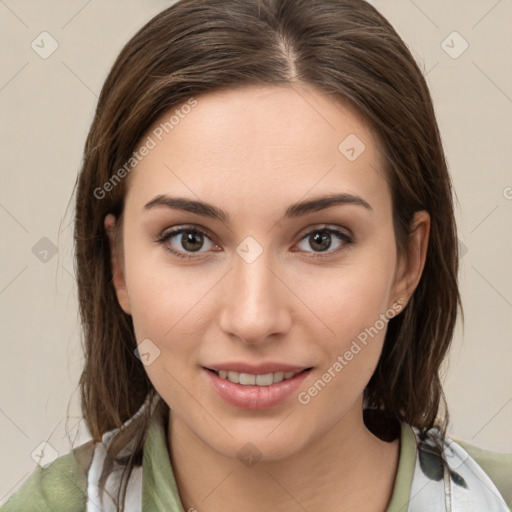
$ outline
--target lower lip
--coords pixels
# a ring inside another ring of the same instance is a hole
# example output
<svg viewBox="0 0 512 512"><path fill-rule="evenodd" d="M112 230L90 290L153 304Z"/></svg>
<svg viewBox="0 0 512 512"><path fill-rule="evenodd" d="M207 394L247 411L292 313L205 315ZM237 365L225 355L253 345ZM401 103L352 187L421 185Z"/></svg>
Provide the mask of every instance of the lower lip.
<svg viewBox="0 0 512 512"><path fill-rule="evenodd" d="M212 371L203 368L213 388L225 401L234 406L248 410L263 410L268 409L282 402L298 389L302 383L309 374L311 370L305 370L291 378L268 386L245 385L237 384L222 378Z"/></svg>

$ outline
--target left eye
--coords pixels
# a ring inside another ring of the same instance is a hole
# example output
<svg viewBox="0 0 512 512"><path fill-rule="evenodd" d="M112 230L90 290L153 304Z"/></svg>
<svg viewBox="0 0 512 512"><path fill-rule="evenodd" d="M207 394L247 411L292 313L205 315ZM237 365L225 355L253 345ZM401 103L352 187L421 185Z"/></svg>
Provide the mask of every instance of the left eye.
<svg viewBox="0 0 512 512"><path fill-rule="evenodd" d="M310 247L316 248L315 252L322 253L327 252L330 254L337 252L353 242L352 238L343 231L336 229L324 227L310 231L302 238L299 244L305 241L309 244ZM338 242L337 247L333 250L327 251L331 248L333 236ZM322 257L324 254L314 254L313 257ZM305 249L301 249L308 253Z"/></svg>

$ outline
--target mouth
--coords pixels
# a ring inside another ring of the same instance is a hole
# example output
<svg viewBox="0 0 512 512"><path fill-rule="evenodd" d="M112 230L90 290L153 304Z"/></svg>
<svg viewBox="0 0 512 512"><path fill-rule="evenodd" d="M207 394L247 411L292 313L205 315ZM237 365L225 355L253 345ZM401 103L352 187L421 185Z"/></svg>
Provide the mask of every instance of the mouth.
<svg viewBox="0 0 512 512"><path fill-rule="evenodd" d="M264 387L279 383L283 381L289 380L302 373L310 371L313 368L311 367L296 371L278 371L261 374L238 372L230 370L218 370L209 368L205 368L219 377L232 383L244 386L260 386Z"/></svg>
<svg viewBox="0 0 512 512"><path fill-rule="evenodd" d="M210 368L202 367L203 373L209 386L219 397L232 406L243 409L256 411L270 409L288 400L303 384L312 371L314 367L295 367L288 365L278 365L274 364L255 366L250 367L244 364L230 364L223 367Z"/></svg>

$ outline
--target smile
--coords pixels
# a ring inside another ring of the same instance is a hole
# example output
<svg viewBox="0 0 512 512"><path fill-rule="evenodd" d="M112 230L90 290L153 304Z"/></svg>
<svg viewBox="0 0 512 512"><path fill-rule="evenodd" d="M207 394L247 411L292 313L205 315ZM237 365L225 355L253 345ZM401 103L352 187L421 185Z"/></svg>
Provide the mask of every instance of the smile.
<svg viewBox="0 0 512 512"><path fill-rule="evenodd" d="M282 371L263 373L250 373L238 372L231 370L203 368L203 373L206 377L210 388L226 403L238 408L249 410L265 410L282 403L296 392L311 372L312 368L286 372Z"/></svg>
<svg viewBox="0 0 512 512"><path fill-rule="evenodd" d="M276 383L293 378L300 371L294 372L277 372L257 375L246 373L241 373L233 371L220 370L220 371L213 370L220 378L228 380L233 383L244 385L269 386Z"/></svg>

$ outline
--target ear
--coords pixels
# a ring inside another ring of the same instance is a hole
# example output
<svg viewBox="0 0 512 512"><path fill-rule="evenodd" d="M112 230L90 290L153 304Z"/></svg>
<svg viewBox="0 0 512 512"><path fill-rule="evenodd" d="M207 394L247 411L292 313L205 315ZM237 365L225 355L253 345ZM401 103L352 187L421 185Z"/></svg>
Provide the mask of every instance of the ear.
<svg viewBox="0 0 512 512"><path fill-rule="evenodd" d="M105 230L109 239L111 259L111 267L114 285L118 301L121 307L126 314L131 314L130 302L129 301L124 274L122 254L119 254L119 249L116 243L115 235L116 219L114 215L109 214L105 217L104 224Z"/></svg>
<svg viewBox="0 0 512 512"><path fill-rule="evenodd" d="M394 298L403 300L403 306L410 299L420 280L422 274L426 259L430 230L430 215L424 210L416 212L412 221L411 232L406 250L406 254L400 260L398 264L397 275L394 288Z"/></svg>

